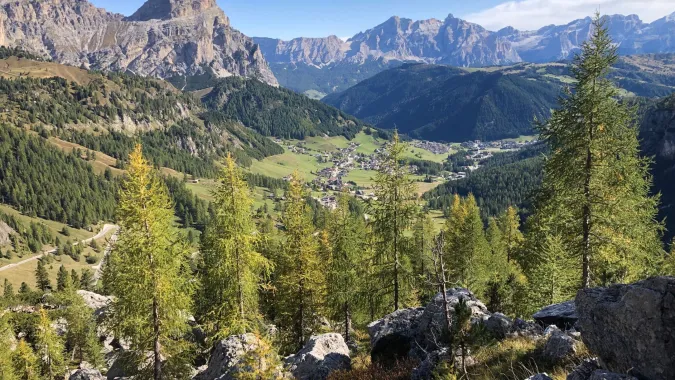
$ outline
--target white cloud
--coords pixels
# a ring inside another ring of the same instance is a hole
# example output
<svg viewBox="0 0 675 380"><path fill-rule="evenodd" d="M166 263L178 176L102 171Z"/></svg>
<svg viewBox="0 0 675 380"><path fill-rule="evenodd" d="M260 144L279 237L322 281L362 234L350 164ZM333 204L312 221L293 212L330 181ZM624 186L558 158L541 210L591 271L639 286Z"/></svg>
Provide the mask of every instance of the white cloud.
<svg viewBox="0 0 675 380"><path fill-rule="evenodd" d="M482 11L466 15L462 18L481 25L491 30L497 30L506 26L512 26L521 30L533 30L551 24L565 24L577 19L593 15L597 10L602 14L637 14L644 22L650 22L675 12L675 0L512 0Z"/></svg>

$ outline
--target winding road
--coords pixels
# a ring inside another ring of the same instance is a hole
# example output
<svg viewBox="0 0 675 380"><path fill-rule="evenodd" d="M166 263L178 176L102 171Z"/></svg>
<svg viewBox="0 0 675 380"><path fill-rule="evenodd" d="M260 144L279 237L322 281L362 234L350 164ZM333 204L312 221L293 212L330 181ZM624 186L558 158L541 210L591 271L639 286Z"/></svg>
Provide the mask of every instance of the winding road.
<svg viewBox="0 0 675 380"><path fill-rule="evenodd" d="M43 253L18 262L6 265L0 268L0 272L10 269L41 258L47 254L51 254L55 253L58 249L53 249ZM119 226L112 224L105 224L101 230L101 231L92 237L84 240L80 243L87 244L93 240L98 239L104 236L110 232L110 231L117 230ZM78 242L73 245L79 244Z"/></svg>

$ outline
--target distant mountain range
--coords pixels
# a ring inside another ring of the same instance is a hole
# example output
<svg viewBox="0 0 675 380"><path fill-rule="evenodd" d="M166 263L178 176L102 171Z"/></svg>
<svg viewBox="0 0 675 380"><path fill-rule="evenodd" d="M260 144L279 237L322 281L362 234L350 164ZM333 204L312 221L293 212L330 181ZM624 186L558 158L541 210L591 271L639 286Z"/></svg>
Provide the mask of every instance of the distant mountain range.
<svg viewBox="0 0 675 380"><path fill-rule="evenodd" d="M209 74L218 77L236 76L255 77L268 84L277 85L275 78L257 45L248 37L230 26L229 19L213 0L149 0L130 17L105 11L84 0L0 0L0 46L19 47L37 54L47 55L57 62L91 69L117 71L128 71L141 75L165 78Z"/></svg>
<svg viewBox="0 0 675 380"><path fill-rule="evenodd" d="M396 17L344 41L335 36L323 38L297 38L290 41L276 39L253 37L282 85L300 92L312 91L315 96L341 91L380 71L397 66L405 62L418 62L468 67L503 65L525 62L540 63L570 59L578 52L583 41L587 39L592 31L590 17L573 21L568 24L547 26L535 31L520 31L510 26L495 32L450 15L444 20L433 19L417 21ZM635 15L619 15L605 16L613 40L619 45L619 54L624 55L675 52L675 13L650 23L644 23Z"/></svg>
<svg viewBox="0 0 675 380"><path fill-rule="evenodd" d="M406 64L380 73L342 92L328 95L322 101L383 129L397 128L402 132L424 139L457 142L477 139L492 140L531 134L534 117L544 121L556 105L563 86L573 82L569 66L561 63L534 64L521 63L509 66L478 68L458 68L446 65ZM623 94L649 98L667 96L675 91L675 54L622 56L608 76L623 90Z"/></svg>

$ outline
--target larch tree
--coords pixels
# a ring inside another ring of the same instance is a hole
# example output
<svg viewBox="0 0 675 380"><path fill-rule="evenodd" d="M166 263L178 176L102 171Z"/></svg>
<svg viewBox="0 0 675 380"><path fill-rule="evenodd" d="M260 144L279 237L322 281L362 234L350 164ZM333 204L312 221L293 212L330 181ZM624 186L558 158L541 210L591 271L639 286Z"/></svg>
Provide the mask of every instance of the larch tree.
<svg viewBox="0 0 675 380"><path fill-rule="evenodd" d="M500 230L508 263L514 260L524 241L524 237L520 229L520 221L517 208L509 206L506 211L501 214L497 220L497 224Z"/></svg>
<svg viewBox="0 0 675 380"><path fill-rule="evenodd" d="M535 221L548 220L552 225L536 227L542 230L557 231L561 245L577 259L581 287L637 280L655 272L664 255L661 241L662 225L656 221L658 197L650 196L651 178L649 174L649 160L640 157L634 110L618 99L619 91L606 77L617 58L617 46L613 43L603 20L597 14L592 24L591 38L584 43L571 68L575 81L567 95L559 100L559 109L554 111L548 121L538 125L541 137L550 147L550 154L545 162L544 177L534 214ZM546 215L557 215L547 219Z"/></svg>
<svg viewBox="0 0 675 380"><path fill-rule="evenodd" d="M306 195L304 184L296 170L291 176L283 218L285 243L278 265L277 287L278 291L277 316L281 328L285 330L290 347L295 351L301 348L305 343L307 337L317 328L318 318L323 310L326 284L325 279L324 266L319 257L317 238L315 236L309 208L306 202Z"/></svg>
<svg viewBox="0 0 675 380"><path fill-rule="evenodd" d="M574 257L567 252L562 239L555 234L551 233L543 237L543 243L538 248L537 255L530 257L537 261L530 273L528 273L529 287L527 302L530 306L530 311L535 311L544 306L552 304L566 301L574 297L579 286L580 279L577 275L578 271L574 270L576 267Z"/></svg>
<svg viewBox="0 0 675 380"><path fill-rule="evenodd" d="M62 292L66 290L67 288L71 286L71 279L70 279L68 271L66 270L64 265L61 265L57 274L57 291Z"/></svg>
<svg viewBox="0 0 675 380"><path fill-rule="evenodd" d="M362 254L364 235L364 223L361 216L353 214L349 207L349 194L340 194L336 209L332 211L328 223L329 240L331 249L327 274L327 293L328 297L327 304L334 319L344 321L344 335L345 341L351 341L350 332L352 324L352 317L355 307L358 303L359 292L356 287L359 282L359 259Z"/></svg>
<svg viewBox="0 0 675 380"><path fill-rule="evenodd" d="M103 364L103 355L98 337L96 320L92 311L86 304L81 296L76 292L74 288L68 288L62 296L63 302L66 307L63 313L68 327L66 334L66 340L67 346L71 353L71 359L81 363L85 360L96 368Z"/></svg>
<svg viewBox="0 0 675 380"><path fill-rule="evenodd" d="M41 378L38 363L38 359L30 346L24 339L20 339L15 350L12 355L12 360L14 368L14 372L19 380L37 380Z"/></svg>
<svg viewBox="0 0 675 380"><path fill-rule="evenodd" d="M421 301L425 303L431 299L438 292L438 286L432 286L432 277L435 276L433 268L428 267L429 259L432 255L432 249L435 245L434 241L435 237L435 227L433 221L427 212L420 210L417 215L413 228L413 248L412 263L415 285Z"/></svg>
<svg viewBox="0 0 675 380"><path fill-rule="evenodd" d="M48 316L46 311L42 308L39 309L39 319L36 328L36 333L35 342L37 353L42 369L42 374L43 378L52 380L63 376L66 368L63 356L64 348L63 343L51 325L51 321Z"/></svg>
<svg viewBox="0 0 675 380"><path fill-rule="evenodd" d="M258 294L263 277L267 276L271 269L271 263L256 250L256 241L258 237L252 207L253 203L249 188L233 158L228 154L217 187L213 193L215 214L207 226L202 239L199 272L200 289L197 305L199 319L208 327L211 336L218 337L240 334L257 330L260 319L258 304Z"/></svg>
<svg viewBox="0 0 675 380"><path fill-rule="evenodd" d="M42 259L38 259L37 267L35 271L36 283L37 288L43 291L46 291L51 288L51 282L49 278L49 274L46 268Z"/></svg>
<svg viewBox="0 0 675 380"><path fill-rule="evenodd" d="M188 366L181 366L184 342L180 338L188 328L187 315L191 308L191 289L187 260L190 252L174 224L173 207L166 188L161 179L143 157L141 146L137 145L129 157L127 175L120 189L118 208L119 239L106 261L103 277L104 285L115 298L111 305L107 320L109 328L121 338L129 339L130 345L130 365L139 371L138 378L153 378L157 380L177 375L163 372L164 364L175 371L186 370ZM146 352L152 352L151 360L146 360Z"/></svg>
<svg viewBox="0 0 675 380"><path fill-rule="evenodd" d="M5 315L0 316L0 379L7 380L16 380L18 377L15 371L12 361L12 346L16 343L13 330L8 320L9 318L9 313L5 313Z"/></svg>
<svg viewBox="0 0 675 380"><path fill-rule="evenodd" d="M389 289L385 293L394 311L400 309L413 296L411 251L408 240L404 235L412 226L417 208L417 197L415 185L411 179L408 166L403 162L405 152L407 145L399 140L398 132L394 132L393 140L388 146L382 158L379 170L375 177L375 200L372 204L371 212L373 232L376 237L376 245L377 259L375 264L378 269L377 277L382 283L383 287Z"/></svg>

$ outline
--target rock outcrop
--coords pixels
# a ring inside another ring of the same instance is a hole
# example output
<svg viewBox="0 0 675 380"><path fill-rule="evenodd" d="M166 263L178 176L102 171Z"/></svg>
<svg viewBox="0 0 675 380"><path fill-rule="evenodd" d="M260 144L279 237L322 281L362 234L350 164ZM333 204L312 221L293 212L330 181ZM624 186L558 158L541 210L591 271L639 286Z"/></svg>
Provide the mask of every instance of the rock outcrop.
<svg viewBox="0 0 675 380"><path fill-rule="evenodd" d="M0 247L8 244L11 242L10 237L13 234L15 234L15 231L11 228L4 222L0 220Z"/></svg>
<svg viewBox="0 0 675 380"><path fill-rule="evenodd" d="M90 308L94 310L94 315L98 317L104 314L112 299L112 296L106 296L95 293L90 291L84 290L77 290L77 292L83 299L86 305Z"/></svg>
<svg viewBox="0 0 675 380"><path fill-rule="evenodd" d="M105 378L98 370L94 369L79 369L74 372L70 375L69 380L105 380Z"/></svg>
<svg viewBox="0 0 675 380"><path fill-rule="evenodd" d="M373 322L368 325L368 332L370 336L371 346L371 357L374 362L378 362L391 363L408 356L417 332L419 320L424 312L425 308L410 308L398 310L387 315L381 319Z"/></svg>
<svg viewBox="0 0 675 380"><path fill-rule="evenodd" d="M303 349L294 355L289 356L285 360L286 367L295 378L299 380L324 380L334 371L351 369L350 351L343 338L340 334L334 333L329 333L311 337Z"/></svg>
<svg viewBox="0 0 675 380"><path fill-rule="evenodd" d="M514 325L513 321L502 313L495 313L490 316L483 322L486 328L491 334L491 335L497 339L502 339L506 338L508 334L510 334L513 329Z"/></svg>
<svg viewBox="0 0 675 380"><path fill-rule="evenodd" d="M225 380L231 380L235 379L235 375L240 371L242 361L247 353L257 349L260 343L257 337L253 334L236 335L232 336L218 342L211 355L206 370L198 374L195 378L197 380L210 380L214 379Z"/></svg>
<svg viewBox="0 0 675 380"><path fill-rule="evenodd" d="M574 326L578 318L574 301L568 301L562 303L550 305L543 308L532 316L532 318L543 326L555 325L562 329L566 329Z"/></svg>
<svg viewBox="0 0 675 380"><path fill-rule="evenodd" d="M583 342L593 354L597 355L607 370L619 373L628 373L637 377L653 380L672 380L675 369L675 277L654 277L637 283L626 285L616 285L606 288L583 289L576 295L576 305Z"/></svg>
<svg viewBox="0 0 675 380"><path fill-rule="evenodd" d="M559 362L565 358L572 355L576 352L576 344L574 339L556 328L555 330L551 332L546 341L543 348L542 355L545 358L549 361L555 363Z"/></svg>
<svg viewBox="0 0 675 380"><path fill-rule="evenodd" d="M593 372L601 368L597 360L598 359L587 359L578 366L567 376L566 380L588 380Z"/></svg>
<svg viewBox="0 0 675 380"><path fill-rule="evenodd" d="M254 77L273 85L278 84L258 46L249 38L230 26L229 19L213 0L149 0L133 15L129 18L100 9L85 0L19 0L0 3L0 45L18 46L35 53L52 57L57 62L99 70L128 71L141 75L165 78L212 73L220 77L235 76Z"/></svg>

